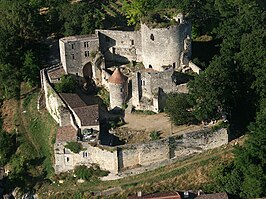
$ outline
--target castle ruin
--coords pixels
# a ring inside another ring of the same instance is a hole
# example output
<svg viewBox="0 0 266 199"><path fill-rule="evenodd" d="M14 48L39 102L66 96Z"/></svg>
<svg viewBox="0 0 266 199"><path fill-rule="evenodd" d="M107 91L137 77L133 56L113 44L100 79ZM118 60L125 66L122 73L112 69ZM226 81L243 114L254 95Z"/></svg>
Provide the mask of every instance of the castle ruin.
<svg viewBox="0 0 266 199"><path fill-rule="evenodd" d="M103 169L116 173L138 166L145 166L198 152L227 143L228 139L226 130L221 130L208 134L205 129L199 132L191 132L181 139L177 136L173 136L157 141L133 145L117 146L103 146L100 139L105 119L101 113L99 103L84 102L77 93L58 93L52 85L58 83L64 74L72 75L86 92L90 92L97 86L103 86L109 91L110 103L109 110L122 109L126 103L130 103L136 109L158 112L164 108L167 94L171 92L187 92L186 82L181 81L176 72L190 69L199 74L200 69L190 61L191 53L191 24L185 20L183 15L179 14L175 19L175 23L163 28L151 28L143 22L139 31L97 30L94 35L73 36L61 38L59 41L61 64L41 70L42 91L46 109L59 125L54 147L55 159L54 166L56 173L72 170L76 165L90 165L95 162ZM145 67L126 76L123 72L123 64L142 62ZM81 143L84 150L76 154L65 147L66 143L71 141Z"/></svg>

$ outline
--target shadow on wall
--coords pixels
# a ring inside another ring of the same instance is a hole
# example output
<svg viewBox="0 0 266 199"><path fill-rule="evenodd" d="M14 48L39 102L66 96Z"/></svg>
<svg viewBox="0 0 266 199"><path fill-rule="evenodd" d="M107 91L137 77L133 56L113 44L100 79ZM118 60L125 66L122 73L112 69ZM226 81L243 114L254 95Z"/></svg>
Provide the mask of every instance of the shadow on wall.
<svg viewBox="0 0 266 199"><path fill-rule="evenodd" d="M176 86L177 85L181 84L186 83L190 80L193 79L193 76L189 75L190 74L185 74L180 72L174 71L174 72L171 78L172 78L172 82L175 82Z"/></svg>
<svg viewBox="0 0 266 199"><path fill-rule="evenodd" d="M116 48L116 41L108 36L107 36L103 34L99 34L100 40L100 47L101 51L105 58L106 62L112 63L113 62L124 64L130 63L129 62L128 58L127 58L123 56L119 55L119 48Z"/></svg>

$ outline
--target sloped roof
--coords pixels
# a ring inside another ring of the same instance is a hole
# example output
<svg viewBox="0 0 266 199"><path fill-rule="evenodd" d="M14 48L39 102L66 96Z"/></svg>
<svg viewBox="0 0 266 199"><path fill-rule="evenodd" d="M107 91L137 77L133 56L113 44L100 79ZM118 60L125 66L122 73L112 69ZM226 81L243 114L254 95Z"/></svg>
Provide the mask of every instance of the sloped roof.
<svg viewBox="0 0 266 199"><path fill-rule="evenodd" d="M108 81L109 83L122 84L126 82L127 81L127 77L124 75L122 73L119 68L116 68L112 75L111 76Z"/></svg>
<svg viewBox="0 0 266 199"><path fill-rule="evenodd" d="M69 106L73 109L75 108L87 106L86 104L77 94L73 93L60 93L60 95L68 105Z"/></svg>
<svg viewBox="0 0 266 199"><path fill-rule="evenodd" d="M63 142L76 141L77 139L77 131L73 126L69 125L70 126L59 127L57 131L56 137L56 141L59 142Z"/></svg>
<svg viewBox="0 0 266 199"><path fill-rule="evenodd" d="M61 68L57 68L53 70L49 71L48 72L48 76L52 79L57 79L66 74L63 68L64 67L59 67Z"/></svg>
<svg viewBox="0 0 266 199"><path fill-rule="evenodd" d="M84 126L92 126L99 125L99 109L98 104L89 106L74 108L73 110L78 117L81 121L81 125Z"/></svg>

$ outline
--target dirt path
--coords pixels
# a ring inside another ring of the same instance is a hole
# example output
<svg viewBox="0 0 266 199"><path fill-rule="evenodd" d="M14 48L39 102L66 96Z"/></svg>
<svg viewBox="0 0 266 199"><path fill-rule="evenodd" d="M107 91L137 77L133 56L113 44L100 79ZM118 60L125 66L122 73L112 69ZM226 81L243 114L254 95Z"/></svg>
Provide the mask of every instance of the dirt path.
<svg viewBox="0 0 266 199"><path fill-rule="evenodd" d="M166 137L172 134L184 133L184 131L198 130L202 128L202 126L200 125L189 125L191 126L186 125L176 126L170 122L169 117L164 113L160 113L152 115L136 114L127 114L126 112L125 119L125 120L127 124L122 126L133 130L140 131L150 132L154 131L158 131L161 133L161 137Z"/></svg>

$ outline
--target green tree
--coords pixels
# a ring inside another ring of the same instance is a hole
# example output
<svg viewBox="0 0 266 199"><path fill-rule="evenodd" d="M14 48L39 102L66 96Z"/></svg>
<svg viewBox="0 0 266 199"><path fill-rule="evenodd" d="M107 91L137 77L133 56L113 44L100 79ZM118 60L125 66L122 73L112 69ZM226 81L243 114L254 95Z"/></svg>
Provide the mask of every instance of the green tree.
<svg viewBox="0 0 266 199"><path fill-rule="evenodd" d="M189 104L188 94L182 93L170 93L168 96L165 108L165 111L168 115L173 123L177 125L187 124L192 122L196 119L195 118L192 112L192 107L190 103Z"/></svg>
<svg viewBox="0 0 266 199"><path fill-rule="evenodd" d="M207 69L188 84L190 93L190 97L193 105L193 111L195 115L198 120L219 119L225 113L230 111L230 106L234 96L236 90L231 71L223 65L230 65L230 59L226 64L226 58L216 57L211 64Z"/></svg>
<svg viewBox="0 0 266 199"><path fill-rule="evenodd" d="M122 9L125 14L127 19L128 19L128 25L135 25L140 22L141 17L147 12L149 3L149 0L134 0L130 2L131 3L125 1L124 0Z"/></svg>
<svg viewBox="0 0 266 199"><path fill-rule="evenodd" d="M0 166L4 166L10 160L12 155L13 155L15 151L14 150L16 149L15 140L13 135L1 130L0 133Z"/></svg>
<svg viewBox="0 0 266 199"><path fill-rule="evenodd" d="M55 84L55 88L57 92L67 93L71 93L75 92L77 84L76 80L70 75L65 75L61 78L60 83Z"/></svg>
<svg viewBox="0 0 266 199"><path fill-rule="evenodd" d="M73 142L66 142L68 143L64 146L69 149L73 152L75 153L79 153L83 148L81 143L75 142L71 141Z"/></svg>
<svg viewBox="0 0 266 199"><path fill-rule="evenodd" d="M237 147L235 151L235 159L230 164L222 166L218 168L214 175L219 190L234 194L239 195L244 198L253 198L264 197L266 194L266 138L265 130L266 128L266 112L265 110L266 100L263 100L261 106L261 110L258 114L256 122L250 126L250 132L247 139L242 147Z"/></svg>
<svg viewBox="0 0 266 199"><path fill-rule="evenodd" d="M18 70L17 72L16 69L9 64L0 64L0 88L2 91L3 97L8 99L13 97L17 97L19 95L20 87L20 79L18 74Z"/></svg>
<svg viewBox="0 0 266 199"><path fill-rule="evenodd" d="M40 68L37 63L38 63L32 51L31 50L26 52L24 58L23 67L21 69L21 73L23 80L27 82L30 86L33 86L37 84L39 79L39 74Z"/></svg>

